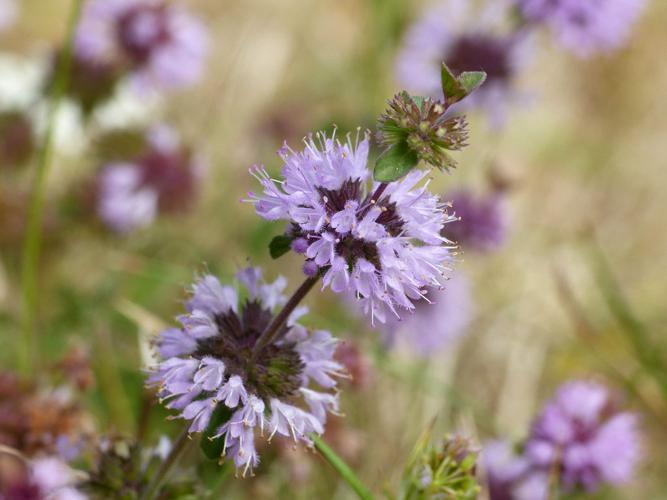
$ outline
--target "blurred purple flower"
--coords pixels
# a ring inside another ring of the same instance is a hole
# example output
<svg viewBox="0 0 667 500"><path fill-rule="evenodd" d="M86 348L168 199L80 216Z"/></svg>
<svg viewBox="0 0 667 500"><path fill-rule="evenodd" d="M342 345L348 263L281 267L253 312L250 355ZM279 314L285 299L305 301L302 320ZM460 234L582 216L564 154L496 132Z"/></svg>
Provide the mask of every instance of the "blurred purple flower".
<svg viewBox="0 0 667 500"><path fill-rule="evenodd" d="M587 491L594 491L603 483L620 484L630 480L641 454L636 415L616 410L607 388L594 382L574 381L561 386L553 400L549 401L536 421L526 445L526 456L535 467L548 471L557 463L561 471L561 480L566 489L581 487Z"/></svg>
<svg viewBox="0 0 667 500"><path fill-rule="evenodd" d="M416 307L413 313L405 316L401 321L392 318L385 326L390 342L393 343L397 341L407 344L411 350L424 357L432 356L453 343L465 333L471 321L474 307L468 277L459 271L455 271L450 279L445 283L444 290L433 290L429 296L433 303L428 303L423 300L415 303Z"/></svg>
<svg viewBox="0 0 667 500"><path fill-rule="evenodd" d="M604 484L618 485L630 480L641 455L637 416L627 412L620 412L615 409L609 390L600 384L586 381L572 381L561 386L554 398L547 403L533 425L531 433L520 454L504 441L489 442L484 446L483 460L491 500L545 500L549 497L549 489L557 486L560 491L595 491ZM558 479L559 485L550 484Z"/></svg>
<svg viewBox="0 0 667 500"><path fill-rule="evenodd" d="M261 334L273 318L275 309L287 301L282 293L287 283L283 277L271 284L263 283L260 268L249 268L239 272L237 278L247 291L247 299L240 301L235 287L221 285L215 276L206 275L194 284L192 297L187 304L189 313L178 318L183 328L166 330L159 337L157 346L163 360L150 376L149 383L159 387L159 396L168 408L181 411L180 417L190 421L190 432L201 432L207 429L216 406L224 405L233 411L231 418L218 429L214 438L224 439L224 453L245 473L258 465L259 459L254 443L256 428L267 431L270 437L276 434L311 444L309 433L323 434L328 412L337 413L336 377L343 374L343 366L334 360L337 342L328 331L318 330L311 332L296 322L299 314L292 314L280 336L251 359L251 353ZM311 382L318 385L320 390L310 389ZM300 400L308 409L297 406Z"/></svg>
<svg viewBox="0 0 667 500"><path fill-rule="evenodd" d="M522 11L527 20L533 23L544 23L551 31L560 44L580 57L587 57L599 52L609 52L619 48L627 41L634 24L642 13L646 4L646 0L517 0Z"/></svg>
<svg viewBox="0 0 667 500"><path fill-rule="evenodd" d="M481 461L487 484L490 500L546 500L548 483L542 475L536 475L532 473L528 460L515 451L509 442L500 440L485 442L481 456Z"/></svg>
<svg viewBox="0 0 667 500"><path fill-rule="evenodd" d="M191 154L188 149L180 145L174 131L164 126L157 126L150 130L147 136L148 150L141 156L131 161L110 163L103 167L97 179L97 213L101 220L111 229L120 233L125 233L151 224L159 213L180 211L189 207L195 195L198 181L203 169L202 161Z"/></svg>
<svg viewBox="0 0 667 500"><path fill-rule="evenodd" d="M450 219L438 197L427 191L428 183L421 182L427 175L426 171L415 169L401 180L387 184L374 183L368 191L368 182L371 167L368 163L369 140L367 136L353 145L350 139L344 143L319 132L315 137L309 137L303 152L296 152L285 145L279 152L284 163L281 180L272 179L262 167L256 167L251 171L263 187L263 194L248 193L258 214L268 220L286 220L290 222L289 236L294 239L303 238L310 244L304 253L308 260L303 271L312 276L319 268L323 275L323 286L331 288L335 293L352 293L361 303L365 313L384 323L386 308L398 316L398 309L414 310L414 302L425 298L427 287L441 288L448 263L452 260L452 248L440 233L444 224Z"/></svg>
<svg viewBox="0 0 667 500"><path fill-rule="evenodd" d="M18 5L16 0L0 0L0 32L3 31L13 25L18 15Z"/></svg>
<svg viewBox="0 0 667 500"><path fill-rule="evenodd" d="M487 74L486 82L461 103L455 104L456 108L478 108L484 110L495 127L503 123L508 107L519 98L513 87L513 80L518 69L522 66L530 45L529 39L516 33L506 33L499 29L502 25L501 17L507 10L503 2L491 4L480 12L467 0L444 0L432 5L415 24L408 29L396 62L396 71L399 82L411 92L439 99L443 97L440 77L441 63L445 62L455 74L465 71L484 70Z"/></svg>
<svg viewBox="0 0 667 500"><path fill-rule="evenodd" d="M201 22L174 4L161 0L91 0L86 5L76 34L75 49L77 58L116 62L128 67L134 81L142 89L176 89L197 83L201 75L207 50L207 34Z"/></svg>
<svg viewBox="0 0 667 500"><path fill-rule="evenodd" d="M0 498L7 500L39 500L43 499L58 500L84 500L89 498L75 488L77 480L75 471L59 458L51 457L43 457L30 462L26 476L6 485L0 485Z"/></svg>
<svg viewBox="0 0 667 500"><path fill-rule="evenodd" d="M507 236L509 224L508 212L503 194L498 192L477 196L468 190L462 189L446 195L446 199L451 200L453 213L458 219L448 224L443 230L443 235L452 241L460 245L463 250L490 251L498 249L504 242Z"/></svg>

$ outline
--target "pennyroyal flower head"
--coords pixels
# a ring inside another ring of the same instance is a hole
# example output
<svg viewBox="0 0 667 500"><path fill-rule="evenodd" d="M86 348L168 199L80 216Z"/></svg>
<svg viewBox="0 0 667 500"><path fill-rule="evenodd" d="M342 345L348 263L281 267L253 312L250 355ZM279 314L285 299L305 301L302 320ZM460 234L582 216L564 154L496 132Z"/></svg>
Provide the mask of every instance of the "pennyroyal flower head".
<svg viewBox="0 0 667 500"><path fill-rule="evenodd" d="M239 272L237 277L246 292L243 298L233 286L224 286L212 275L205 275L194 284L191 298L187 304L188 313L178 318L182 327L168 329L160 334L157 344L162 360L150 376L150 383L159 387L159 396L168 408L179 411L179 416L189 421L189 432L206 431L216 410L227 410L230 417L212 432L212 438L223 441L223 454L231 459L244 474L258 465L259 459L254 443L258 431L270 438L275 434L310 444L310 433L323 434L328 413L337 411L336 377L343 374L342 366L333 359L337 343L330 333L322 330L310 331L297 323L298 308L273 340L258 350L258 340L272 320L276 311L286 300L282 293L287 282L283 277L270 284L262 281L260 268L248 268Z"/></svg>
<svg viewBox="0 0 667 500"><path fill-rule="evenodd" d="M76 34L75 45L75 58L111 62L127 70L136 84L142 89L169 90L188 86L198 81L203 70L207 47L207 38L205 30L201 22L172 2L160 0L92 0L86 3Z"/></svg>
<svg viewBox="0 0 667 500"><path fill-rule="evenodd" d="M526 456L533 466L548 471L557 464L561 472L561 483L568 489L580 488L587 491L594 491L604 484L621 484L630 480L641 455L637 416L631 413L619 411L609 390L601 384L587 381L574 381L561 386L553 399L548 402L536 420L526 446Z"/></svg>
<svg viewBox="0 0 667 500"><path fill-rule="evenodd" d="M646 4L646 0L517 0L523 15L530 23L546 25L560 45L581 57L587 57L600 52L609 52L617 49L627 42L633 26L642 13Z"/></svg>
<svg viewBox="0 0 667 500"><path fill-rule="evenodd" d="M145 150L135 158L124 161L114 161L103 166L97 178L96 194L97 214L107 227L119 233L126 233L136 229L150 225L160 213L178 212L187 209L193 202L197 189L199 180L204 168L201 159L180 143L178 138L173 130L164 126L155 126L147 133Z"/></svg>
<svg viewBox="0 0 667 500"><path fill-rule="evenodd" d="M294 151L286 145L279 151L283 164L281 180L272 179L263 167L255 167L252 172L262 185L263 193L248 193L257 213L267 220L283 220L288 222L287 234L283 237L291 242L291 249L305 256L304 272L310 276L322 275L324 285L337 293L347 292L355 295L371 318L384 322L387 310L398 316L400 309L412 311L416 300L427 299L427 287L440 288L453 257L453 248L441 234L444 224L453 219L437 196L429 193L425 170L413 169L400 180L388 183L369 183L371 168L368 161L369 143L368 134L354 144L349 138L345 143L323 133L307 138L304 151Z"/></svg>
<svg viewBox="0 0 667 500"><path fill-rule="evenodd" d="M507 236L509 224L508 210L504 195L500 192L495 192L488 194L476 194L466 189L459 189L446 195L451 204L453 213L458 219L448 225L442 230L444 235L461 246L462 250L473 250L485 252L496 250L503 244Z"/></svg>

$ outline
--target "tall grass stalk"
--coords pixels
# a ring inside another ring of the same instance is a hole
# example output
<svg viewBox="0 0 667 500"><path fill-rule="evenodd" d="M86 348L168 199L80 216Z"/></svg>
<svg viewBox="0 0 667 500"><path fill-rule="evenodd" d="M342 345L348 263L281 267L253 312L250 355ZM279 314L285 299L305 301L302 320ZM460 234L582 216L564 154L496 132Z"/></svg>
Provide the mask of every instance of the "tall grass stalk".
<svg viewBox="0 0 667 500"><path fill-rule="evenodd" d="M22 256L21 283L22 306L21 313L21 333L19 359L21 372L27 376L31 371L35 358L34 342L38 301L38 267L42 238L41 231L43 216L46 177L52 160L55 125L58 110L69 81L75 31L81 12L83 0L72 0L67 23L66 44L58 62L52 87L49 92L49 107L43 141L37 155L36 164Z"/></svg>

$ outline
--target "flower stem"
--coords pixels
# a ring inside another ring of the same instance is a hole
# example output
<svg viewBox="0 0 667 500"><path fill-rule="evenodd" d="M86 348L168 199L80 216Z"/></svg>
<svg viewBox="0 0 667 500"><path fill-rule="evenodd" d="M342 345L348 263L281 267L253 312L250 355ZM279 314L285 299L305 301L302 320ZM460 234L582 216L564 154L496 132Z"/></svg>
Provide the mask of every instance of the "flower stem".
<svg viewBox="0 0 667 500"><path fill-rule="evenodd" d="M252 355L252 360L255 360L259 353L279 335L283 326L284 326L290 315L294 311L298 305L313 287L319 279L319 275L307 278L293 294L280 312L276 315L265 329L255 344Z"/></svg>
<svg viewBox="0 0 667 500"><path fill-rule="evenodd" d="M61 58L58 63L50 97L50 103L43 142L38 154L28 217L26 233L22 254L21 287L22 298L21 325L22 334L19 361L22 373L26 375L30 373L34 356L33 349L38 286L37 272L41 242L41 229L43 216L44 196L46 175L52 159L53 143L56 115L68 83L72 58L75 31L81 12L83 0L73 0L69 15L67 27L67 41Z"/></svg>
<svg viewBox="0 0 667 500"><path fill-rule="evenodd" d="M142 495L140 500L153 500L157 498L164 482L173 468L187 448L194 442L189 436L188 427L186 426L175 442L171 450Z"/></svg>
<svg viewBox="0 0 667 500"><path fill-rule="evenodd" d="M373 495L367 487L344 461L315 433L310 435L316 449L348 484L354 491L361 500L373 500Z"/></svg>

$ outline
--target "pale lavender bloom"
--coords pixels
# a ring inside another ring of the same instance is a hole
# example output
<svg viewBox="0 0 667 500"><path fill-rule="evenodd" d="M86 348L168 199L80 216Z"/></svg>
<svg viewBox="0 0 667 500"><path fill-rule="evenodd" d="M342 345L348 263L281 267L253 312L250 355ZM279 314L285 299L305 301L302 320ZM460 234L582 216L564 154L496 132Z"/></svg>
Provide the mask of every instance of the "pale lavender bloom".
<svg viewBox="0 0 667 500"><path fill-rule="evenodd" d="M180 144L174 132L166 126L156 126L149 130L146 137L147 149L141 156L126 162L116 162L104 165L97 179L97 215L108 228L119 233L127 233L137 229L149 226L161 212L176 212L185 210L192 204L203 169L201 160Z"/></svg>
<svg viewBox="0 0 667 500"><path fill-rule="evenodd" d="M163 330L156 344L163 360L151 373L149 384L158 386L160 398L168 408L180 411L180 417L189 421L189 432L202 432L208 428L213 411L221 404L234 411L231 418L217 429L213 439L224 439L224 452L244 474L258 465L259 458L254 445L255 429L266 430L269 436L279 434L310 445L309 433L323 434L328 413L337 413L336 378L343 374L343 367L333 359L337 343L330 333L321 330L310 332L295 321L302 310L291 316L278 338L259 352L250 371L246 369L254 346L272 319L277 308L287 300L282 293L287 285L283 277L272 283L264 283L259 267L238 271L237 280L246 289L247 298L241 301L235 287L222 285L215 277L208 275L199 279L192 288L192 297L187 304L188 314L178 318L183 328ZM300 408L300 403L309 409Z"/></svg>
<svg viewBox="0 0 667 500"><path fill-rule="evenodd" d="M79 480L75 471L59 458L53 457L42 457L29 462L25 477L16 480L7 484L0 484L0 498L15 499L25 499L74 500L86 500L88 496L77 490L76 485Z"/></svg>
<svg viewBox="0 0 667 500"><path fill-rule="evenodd" d="M538 484L539 478L531 473L530 464L527 459L516 452L508 442L500 440L485 442L481 456L481 462L490 500L547 500L543 484Z"/></svg>
<svg viewBox="0 0 667 500"><path fill-rule="evenodd" d="M517 0L527 20L532 23L543 23L548 27L559 44L581 57L587 57L600 52L610 52L619 48L627 42L633 26L645 8L646 0Z"/></svg>
<svg viewBox="0 0 667 500"><path fill-rule="evenodd" d="M158 192L148 187L142 187L141 171L137 165L129 163L113 163L104 167L98 179L98 202L97 213L101 220L112 230L119 233L126 233L136 229L150 225L156 217L158 209L157 204Z"/></svg>
<svg viewBox="0 0 667 500"><path fill-rule="evenodd" d="M507 10L503 2L490 3L480 11L468 0L444 0L434 4L408 29L396 62L396 72L399 83L410 92L438 99L443 99L441 80L441 65L444 61L454 73L484 70L487 74L487 81L455 108L479 108L486 112L495 127L503 123L509 107L520 98L513 86L514 76L523 65L530 50L530 39L504 30L501 17Z"/></svg>
<svg viewBox="0 0 667 500"><path fill-rule="evenodd" d="M460 245L463 250L492 251L498 249L504 242L507 236L509 225L508 209L504 196L500 193L491 193L487 195L476 195L468 190L459 190L448 194L446 198L451 202L454 215L459 219L447 225L443 231L443 235Z"/></svg>
<svg viewBox="0 0 667 500"><path fill-rule="evenodd" d="M445 348L449 346L465 334L472 319L474 306L470 288L470 283L466 275L456 270L452 276L445 284L443 290L433 290L429 296L433 303L428 303L424 301L417 302L415 311L411 314L405 315L400 322L393 319L386 324L388 339L391 343L396 342L407 345L410 350L421 356L427 357L435 355Z"/></svg>
<svg viewBox="0 0 667 500"><path fill-rule="evenodd" d="M593 492L603 483L620 484L630 480L641 454L636 415L616 410L607 388L597 383L584 381L573 381L562 386L552 400L548 402L535 423L526 446L526 455L534 466L549 470L557 460L561 470L561 480L566 488L580 487Z"/></svg>
<svg viewBox="0 0 667 500"><path fill-rule="evenodd" d="M427 175L426 171L416 169L400 180L387 185L369 184L371 166L368 162L369 140L367 134L362 140L341 142L322 133L306 139L304 151L296 152L285 145L279 152L284 163L281 180L273 180L263 168L255 167L252 172L262 185L263 194L248 193L259 215L268 220L286 220L291 224L287 234L301 247L306 245L304 272L310 276L323 273L323 287L330 287L335 293L348 292L359 298L365 313L384 323L387 309L397 316L400 309L414 310L414 302L425 298L427 287L441 288L454 249L440 233L445 223L451 220L439 198L428 191L428 182L422 182Z"/></svg>
<svg viewBox="0 0 667 500"><path fill-rule="evenodd" d="M90 0L86 5L76 33L75 46L76 57L116 63L129 68L131 77L140 89L174 89L192 85L198 81L203 70L207 47L207 34L200 21L172 3L161 0Z"/></svg>
<svg viewBox="0 0 667 500"><path fill-rule="evenodd" d="M18 15L18 6L16 0L0 0L0 32L3 31L13 25Z"/></svg>

